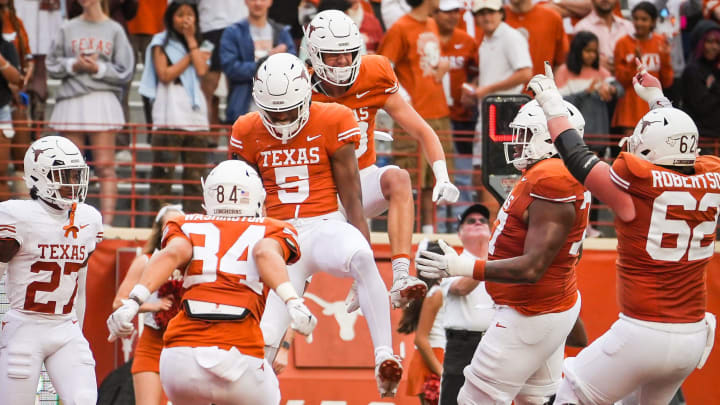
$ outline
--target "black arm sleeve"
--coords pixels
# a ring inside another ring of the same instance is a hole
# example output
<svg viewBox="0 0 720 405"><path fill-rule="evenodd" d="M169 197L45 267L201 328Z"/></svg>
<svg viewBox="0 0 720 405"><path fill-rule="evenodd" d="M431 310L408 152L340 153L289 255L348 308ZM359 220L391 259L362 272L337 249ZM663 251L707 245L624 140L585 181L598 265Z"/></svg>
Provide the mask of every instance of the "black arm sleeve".
<svg viewBox="0 0 720 405"><path fill-rule="evenodd" d="M582 184L591 170L600 160L594 153L590 151L588 147L584 142L575 129L568 129L560 134L555 140L554 143L562 158L569 172Z"/></svg>

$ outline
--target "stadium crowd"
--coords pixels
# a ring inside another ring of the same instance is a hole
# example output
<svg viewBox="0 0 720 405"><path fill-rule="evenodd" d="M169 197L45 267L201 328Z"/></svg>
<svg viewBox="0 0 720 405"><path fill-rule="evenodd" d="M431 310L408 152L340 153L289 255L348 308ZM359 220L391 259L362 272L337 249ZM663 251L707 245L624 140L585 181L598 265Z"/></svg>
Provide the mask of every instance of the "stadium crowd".
<svg viewBox="0 0 720 405"><path fill-rule="evenodd" d="M671 170L693 178L720 168L715 158L695 157L698 147L715 141L720 131L720 1L555 0L541 3L530 0L243 0L0 0L3 33L0 49L0 176L25 178L29 190L16 190L69 215L63 238L80 231L74 218L86 218L95 233L86 243L90 252L102 237L102 224L112 225L117 202L116 166L129 139L119 135L130 120L129 98L134 71L142 66L139 85L146 123L159 131L151 134L153 167L150 187L153 234L118 291L108 323L111 339L130 336L137 312L173 314L148 317L132 369L137 404L158 404L166 394L176 403L229 403L241 396L248 403L278 403L277 374L285 367L293 333L311 334L317 320L301 300L308 278L320 271L354 280L346 302L349 312L361 308L371 333L379 396L395 396L403 368L392 347L389 307L404 309L399 332L416 334L417 351L409 363L407 394L419 397L421 404L548 404L557 396L561 404L656 403L670 400L690 372L707 358L706 325L713 323L699 298L709 245L699 243L715 231L710 205L703 194L674 191L698 224L678 255L652 233L656 200L670 206L658 189ZM620 291L624 312L611 331L563 365L563 345L587 346L574 271L583 238L600 234L591 227L591 190L618 216ZM529 88L535 100L522 107L515 120L538 144L509 160L524 176L502 208L480 183L483 102L488 95L523 94ZM643 144L637 131L666 120L677 126L695 124L700 137L678 156L666 151L676 145ZM387 211L393 279L388 295L374 261L367 220ZM413 198L419 206L421 231L457 231L465 250L460 256L442 242L418 248L419 278L411 275ZM654 307L632 295L680 288L653 275L636 276L636 261L657 265L688 280L688 287ZM0 207L1 277L23 245L10 205ZM61 185L53 189L35 176L45 151L54 149L83 163L48 180ZM95 377L86 358L75 381L62 379L60 394L69 403L87 404L94 394L79 386ZM679 343L692 352L661 366L632 356L645 343L658 351ZM100 185L99 211L82 204L90 175L80 151L92 144L92 167ZM620 336L628 342L622 353L636 361L609 386L607 375L624 365L599 345ZM215 165L206 151L215 147L207 133L228 131L228 151L235 159ZM379 130L408 135L392 141L393 161L374 160ZM326 40L360 37L353 51L322 52ZM13 121L46 122L60 136L43 138L24 125L13 127ZM171 193L176 163L182 163L182 206ZM192 378L219 384L203 391L173 372L182 365ZM458 219L435 229L436 205L453 205L444 214ZM59 80L51 113L47 114L48 78ZM184 269L183 299L157 290L179 288L177 269ZM610 134L627 137L629 154L612 144ZM31 298L22 309L57 314ZM608 137L604 143L584 145L582 134ZM0 201L13 197L7 182L0 182ZM30 316L21 311L8 321L23 326ZM339 31L337 12L351 23L346 33ZM65 323L85 354L87 342ZM207 339L208 350L199 353L193 339ZM394 124L381 128L379 114L386 114ZM60 311L70 315L76 292ZM291 150L280 149L301 132ZM80 284L86 268L73 269ZM660 186L642 184L651 174ZM323 135L324 149L311 143ZM263 370L249 378L246 369ZM0 377L2 387L17 387ZM60 192L70 186L72 199Z"/></svg>

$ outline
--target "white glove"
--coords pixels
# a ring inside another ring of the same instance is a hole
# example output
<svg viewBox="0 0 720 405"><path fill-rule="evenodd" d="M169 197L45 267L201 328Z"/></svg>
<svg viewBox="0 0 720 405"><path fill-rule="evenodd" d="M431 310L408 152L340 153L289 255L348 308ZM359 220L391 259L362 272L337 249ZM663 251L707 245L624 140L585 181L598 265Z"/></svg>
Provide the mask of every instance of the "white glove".
<svg viewBox="0 0 720 405"><path fill-rule="evenodd" d="M286 307L291 319L291 327L299 333L305 336L309 336L317 325L317 319L304 304L302 298L294 298L286 301Z"/></svg>
<svg viewBox="0 0 720 405"><path fill-rule="evenodd" d="M438 243L444 253L443 255L425 250L421 251L419 255L416 259L416 266L421 276L434 279L457 276L473 277L473 272L475 263L475 259L468 256L461 256L443 240L439 240Z"/></svg>
<svg viewBox="0 0 720 405"><path fill-rule="evenodd" d="M445 160L438 160L432 163L432 169L436 182L433 189L432 200L434 203L441 204L448 204L457 202L459 195L459 189L450 182Z"/></svg>
<svg viewBox="0 0 720 405"><path fill-rule="evenodd" d="M545 74L535 75L528 84L527 88L535 93L535 99L543 109L547 120L558 117L568 117L569 113L562 96L558 90L554 80L554 76L550 65L546 60L545 65Z"/></svg>
<svg viewBox="0 0 720 405"><path fill-rule="evenodd" d="M112 342L118 337L126 337L131 335L134 329L132 321L139 311L139 305L134 299L124 299L121 306L110 315L106 321L110 334L108 341Z"/></svg>
<svg viewBox="0 0 720 405"><path fill-rule="evenodd" d="M640 98L647 102L651 109L658 107L671 107L672 105L663 94L661 82L656 77L648 73L644 65L643 65L637 60L639 71L633 78L633 86L636 93Z"/></svg>

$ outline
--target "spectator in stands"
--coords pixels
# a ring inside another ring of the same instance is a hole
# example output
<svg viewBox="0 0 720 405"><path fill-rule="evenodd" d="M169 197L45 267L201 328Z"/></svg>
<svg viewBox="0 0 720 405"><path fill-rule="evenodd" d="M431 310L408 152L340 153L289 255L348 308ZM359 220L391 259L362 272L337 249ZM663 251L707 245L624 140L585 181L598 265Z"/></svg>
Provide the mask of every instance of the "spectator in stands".
<svg viewBox="0 0 720 405"><path fill-rule="evenodd" d="M598 38L590 31L581 31L576 33L572 41L566 64L559 67L555 74L555 80L560 91L564 98L579 109L585 119L584 134L608 134L610 121L608 103L624 95L624 87L599 63ZM604 146L596 152L603 156Z"/></svg>
<svg viewBox="0 0 720 405"><path fill-rule="evenodd" d="M632 16L635 34L625 36L617 42L614 53L615 75L618 80L625 88L625 95L618 100L611 126L621 128L625 135L629 136L636 124L649 110L648 104L637 95L632 87L632 79L637 71L635 59L639 58L649 73L659 78L664 89L672 85L674 76L670 54L670 47L666 38L653 32L658 15L657 9L651 2L641 2L632 9Z"/></svg>
<svg viewBox="0 0 720 405"><path fill-rule="evenodd" d="M2 34L4 39L13 44L18 55L20 72L22 79L18 85L13 84L9 86L13 96L11 105L13 121L26 121L30 119L28 107L29 99L26 92L23 97L19 92L24 91L32 76L34 69L33 56L29 44L28 35L22 21L17 15L13 0L0 0L0 12L2 16ZM30 130L21 128L30 126L22 124L13 128L14 134L11 140L13 146L10 151L10 156L14 163L15 176L18 180L13 182L13 191L18 194L25 195L25 184L23 180L23 162L24 156L23 151L32 141L32 135Z"/></svg>
<svg viewBox="0 0 720 405"><path fill-rule="evenodd" d="M256 109L252 97L252 85L258 61L270 55L285 52L295 54L296 50L294 43L290 35L290 28L277 23L268 17L268 12L273 0L245 0L248 7L248 18L227 27L222 37L220 45L220 55L221 65L229 83L229 94L226 113L226 122L233 123L238 117Z"/></svg>
<svg viewBox="0 0 720 405"><path fill-rule="evenodd" d="M45 105L48 94L47 83L47 72L45 58L50 52L52 42L59 30L62 23L62 15L59 1L15 0L14 4L17 12L18 18L23 21L28 35L29 47L33 52L34 69L28 83L25 88L30 100L30 119L38 121L45 121Z"/></svg>
<svg viewBox="0 0 720 405"><path fill-rule="evenodd" d="M706 141L720 139L720 25L711 20L703 20L696 25L691 36L691 48L692 52L689 57L689 62L682 75L683 93L683 106L685 110L694 120L698 128L700 138ZM710 148L704 148L700 152L709 153L717 152Z"/></svg>
<svg viewBox="0 0 720 405"><path fill-rule="evenodd" d="M159 374L159 364L161 351L163 347L163 335L166 325L159 324L154 315L159 312L177 312L180 303L174 303L171 297L162 297L156 292L140 306L139 312L146 314L143 318L144 327L136 346L131 370L134 389L135 405L158 405L162 403L164 396ZM122 300L127 299L131 290L140 279L146 264L153 253L161 248L161 242L164 226L170 220L184 214L180 205L169 205L163 207L158 213L153 223L150 234L140 254L132 262L118 290L113 302L113 311L122 305ZM166 313L164 318L169 319L174 315L171 313Z"/></svg>
<svg viewBox="0 0 720 405"><path fill-rule="evenodd" d="M456 156L454 160L455 168L459 171L466 171L455 175L455 184L461 189L460 200L468 202L473 201L473 196L470 190L472 178L470 172L472 168L471 156L473 135L476 123L476 112L474 107L465 105L461 102L462 86L472 80L477 74L477 62L478 46L474 39L465 31L457 27L461 14L464 10L464 3L460 0L441 0L437 11L434 16L441 45L441 54L443 59L448 60L450 70L443 78L443 88L449 106L455 152L467 156ZM454 218L464 207L456 205L452 207Z"/></svg>
<svg viewBox="0 0 720 405"><path fill-rule="evenodd" d="M518 31L502 21L504 13L501 0L476 0L473 5L473 11L477 24L483 32L483 39L479 48L479 73L477 87L472 85L463 86L463 94L464 102L468 104L477 103L479 112L476 128L476 136L473 147L473 165L475 169L473 183L480 193L479 200L490 207L496 207L497 203L490 193L484 189L481 179L482 149L481 143L482 123L482 99L491 94L521 94L523 86L532 76L532 62L529 51L527 39Z"/></svg>
<svg viewBox="0 0 720 405"><path fill-rule="evenodd" d="M381 0L381 12L383 23L385 27L386 31L390 29L395 22L406 14L411 10L410 4L405 0Z"/></svg>
<svg viewBox="0 0 720 405"><path fill-rule="evenodd" d="M484 333L489 327L494 314L494 302L485 289L485 283L466 277L444 278L441 283L445 308L444 317L444 325L446 340L445 353L441 383L441 393L440 404L445 405L457 405L458 392L465 382L463 371L470 363L476 348ZM490 233L489 223L490 211L484 205L476 204L467 208L458 218L458 234L463 246L462 255L480 259L487 258Z"/></svg>
<svg viewBox="0 0 720 405"><path fill-rule="evenodd" d="M600 65L610 72L614 74L614 51L617 41L624 36L633 34L635 30L631 22L614 14L614 10L619 0L592 0L593 10L590 14L578 22L574 28L575 32L584 31L589 31L593 33L598 37L598 41L600 57Z"/></svg>
<svg viewBox="0 0 720 405"><path fill-rule="evenodd" d="M127 26L130 40L134 50L136 60L141 61L145 61L145 52L154 35L164 30L163 18L168 2L167 0L144 0L139 2L137 12L135 17L127 22ZM142 96L143 108L146 124L152 124L152 105L148 97Z"/></svg>
<svg viewBox="0 0 720 405"><path fill-rule="evenodd" d="M441 142L445 156L452 156L453 150L449 112L442 84L442 78L449 69L449 63L440 58L440 44L435 24L431 17L437 6L437 0L407 0L412 10L398 20L389 28L378 49L378 53L385 56L393 63L401 88L400 92L408 95L412 106L417 112L437 134ZM394 159L395 164L409 171L413 186L422 188L419 198L421 224L423 233L433 233L434 206L432 199L433 176L428 165L418 158L418 142L400 133L401 129L396 126L398 135L393 144L393 150L400 155ZM453 173L453 159L447 159L448 172Z"/></svg>
<svg viewBox="0 0 720 405"><path fill-rule="evenodd" d="M443 373L443 363L446 340L444 330L444 315L443 296L439 279L432 280L419 276L417 277L428 285L428 290L424 298L413 300L404 310L396 332L403 334L415 334L414 339L415 350L412 355L408 368L406 395L419 397L421 405L437 404L440 387L440 377ZM426 249L441 254L442 250L436 242L430 242L425 239L419 243L418 252Z"/></svg>
<svg viewBox="0 0 720 405"><path fill-rule="evenodd" d="M0 177L4 177L8 176L10 155L10 145L11 139L14 133L12 125L11 107L12 95L9 85L11 84L16 86L20 85L22 81L22 77L19 70L20 66L18 55L13 44L0 37ZM6 179L0 182L0 201L4 201L10 198L9 182Z"/></svg>
<svg viewBox="0 0 720 405"><path fill-rule="evenodd" d="M379 21L372 12L370 12L365 8L363 0L349 0L350 8L345 11L348 14L358 27L363 38L368 53L375 53L383 36L383 31Z"/></svg>
<svg viewBox="0 0 720 405"><path fill-rule="evenodd" d="M63 24L57 34L46 63L50 77L63 81L56 93L56 104L50 119L52 128L61 131L80 148L85 147L85 134L89 134L89 140L93 147L94 169L100 180L100 205L104 223L111 226L114 215L117 189L114 158L115 130L121 129L125 122L120 102L124 86L131 80L134 62L133 51L124 29L103 12L100 0L84 0L83 5L83 14Z"/></svg>
<svg viewBox="0 0 720 405"><path fill-rule="evenodd" d="M533 65L533 74L544 74L544 61L550 62L551 66L556 67L564 63L568 47L568 40L564 30L562 18L557 12L540 4L536 4L531 0L510 0L510 4L505 7L505 22L520 32L527 38Z"/></svg>
<svg viewBox="0 0 720 405"><path fill-rule="evenodd" d="M183 184L183 205L192 213L202 212L202 189L200 181L207 171L201 166L207 162L208 135L196 133L209 130L206 101L199 81L207 73L210 56L210 51L199 47L200 37L195 3L187 0L175 0L168 5L164 18L166 30L154 36L149 46L145 61L146 65L139 92L153 101L153 127L172 131L174 133L157 133L152 135L153 157L153 167L150 178L164 182L152 182L150 189L152 210L157 210L168 202L171 197L171 184L166 181L174 178L175 164L181 160L185 165L182 172ZM166 149L180 147L188 150Z"/></svg>
<svg viewBox="0 0 720 405"><path fill-rule="evenodd" d="M208 106L209 121L212 126L221 123L219 115L219 98L215 93L227 93L225 88L219 88L222 72L220 56L221 40L224 30L229 26L247 17L248 11L245 1L237 0L198 0L198 17L203 40L210 41L213 45L210 67L209 72L202 78L202 87ZM260 2L264 2L269 0L255 0Z"/></svg>

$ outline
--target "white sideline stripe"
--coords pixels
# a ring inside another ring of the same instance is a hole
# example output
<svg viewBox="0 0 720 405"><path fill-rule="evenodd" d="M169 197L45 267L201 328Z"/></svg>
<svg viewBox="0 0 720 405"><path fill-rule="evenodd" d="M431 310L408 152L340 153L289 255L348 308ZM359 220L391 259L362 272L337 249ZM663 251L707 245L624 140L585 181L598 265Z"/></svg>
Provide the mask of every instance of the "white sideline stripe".
<svg viewBox="0 0 720 405"><path fill-rule="evenodd" d="M576 196L572 196L561 198L554 199L532 193L530 193L530 196L533 197L545 200L559 202L569 202L574 201L576 200Z"/></svg>

